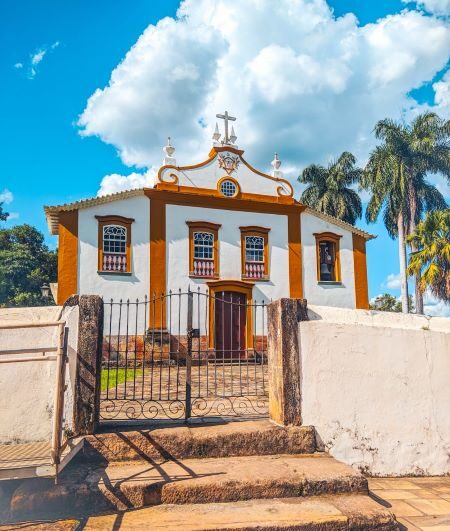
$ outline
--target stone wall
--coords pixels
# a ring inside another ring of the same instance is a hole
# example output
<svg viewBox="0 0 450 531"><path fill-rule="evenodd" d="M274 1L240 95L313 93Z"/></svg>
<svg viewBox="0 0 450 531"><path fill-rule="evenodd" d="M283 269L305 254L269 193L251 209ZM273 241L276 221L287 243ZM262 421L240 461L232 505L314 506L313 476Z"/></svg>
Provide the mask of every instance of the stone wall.
<svg viewBox="0 0 450 531"><path fill-rule="evenodd" d="M301 412L303 424L316 426L319 442L335 457L357 468L374 475L437 475L450 473L450 319L357 310L336 309L328 307L310 306L308 311L310 320L299 322L298 327L301 374Z"/></svg>

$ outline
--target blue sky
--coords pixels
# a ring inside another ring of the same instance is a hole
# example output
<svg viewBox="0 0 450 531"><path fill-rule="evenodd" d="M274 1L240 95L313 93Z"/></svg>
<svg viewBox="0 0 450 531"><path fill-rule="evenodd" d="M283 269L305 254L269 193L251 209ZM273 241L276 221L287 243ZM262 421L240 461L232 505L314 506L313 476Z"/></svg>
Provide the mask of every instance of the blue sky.
<svg viewBox="0 0 450 531"><path fill-rule="evenodd" d="M0 195L8 189L6 210L14 214L7 225L29 222L42 230L53 247L57 240L48 236L42 205L58 204L96 195L105 175L143 174L160 163L163 140L170 133L175 139L179 164L204 159L214 111L222 111L222 103L238 115L238 142L246 151L246 159L265 171L274 151L279 151L287 175L292 178L309 162L325 162L345 149L353 151L362 162L374 144L369 134L376 119L387 116L407 118L425 107L435 105L442 114L448 113L446 74L450 47L449 19L434 7L447 5L447 0L423 0L420 6L395 0L328 0L311 0L312 9L301 7L297 27L305 20L305 28L291 34L283 28L285 13L255 13L255 35L245 28L245 10L238 20L248 37L237 51L234 25L228 23L227 4L239 8L252 0L225 2L218 24L200 19L200 4L206 0L189 1L183 14L193 20L191 29L184 21L158 26L159 42L168 42L159 49L146 29L164 17L175 17L179 2L169 0L97 1L79 0L2 0L0 7L0 96L3 103L0 133ZM386 291L399 294L394 282L388 283L388 277L398 272L397 243L389 239L381 223L367 227L363 221L357 225L379 236L368 244L370 296ZM234 73L246 69L254 76L248 94L222 94L213 81L220 76L216 60L225 57ZM116 82L133 87L133 77L144 79L146 93L137 112L147 118L143 125L132 115L117 88L109 90L108 85L115 68ZM183 77L183 92L167 77L165 67L176 59L175 71ZM152 63L143 63L133 50L126 61L122 62L139 38ZM383 61L393 55L388 46L373 45L387 40L399 54L392 59L396 66L392 73ZM105 106L120 115L116 123L102 111ZM262 43L259 25L264 24L271 40ZM307 34L317 17L322 17L322 28ZM286 83L286 71L297 79L294 88ZM421 48L413 40L430 38L428 46ZM320 33L321 43L310 45L311 37ZM91 96L99 89L100 94L86 111ZM435 82L439 84L440 102L436 102ZM348 105L347 115L332 115ZM148 107L148 101L158 101L158 109ZM394 42L403 31L407 35L402 42ZM198 24L209 26L196 35ZM440 188L447 194L449 189L439 180ZM321 114L323 106L329 108L328 115ZM296 0L282 0L285 7ZM370 99L361 96L371 90ZM106 191L111 183L104 181Z"/></svg>

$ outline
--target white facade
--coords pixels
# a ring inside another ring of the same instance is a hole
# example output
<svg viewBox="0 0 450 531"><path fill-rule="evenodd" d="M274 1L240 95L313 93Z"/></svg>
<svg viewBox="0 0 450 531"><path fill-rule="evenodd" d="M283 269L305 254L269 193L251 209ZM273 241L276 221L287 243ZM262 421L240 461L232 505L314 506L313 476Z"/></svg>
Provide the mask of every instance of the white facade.
<svg viewBox="0 0 450 531"><path fill-rule="evenodd" d="M161 167L155 188L123 193L59 207L49 207L46 211L51 229L55 234L59 229L59 213L78 209L77 290L78 294L98 294L106 300L143 300L145 296L151 297L156 292L206 288L208 280L249 280L242 277L241 226L268 228L268 259L269 279L251 279L253 301L266 302L282 297L301 296L301 290L309 303L349 308L357 307L355 284L353 233L366 240L372 237L347 224L305 208L294 199L292 185L282 178L278 158L273 161L274 170L270 176L254 170L242 157L242 152L234 147L215 146L206 162L194 166L178 167L174 158L165 159L168 165ZM99 221L95 216L119 216L133 219L131 226L131 270L125 273L99 272ZM190 274L190 246L188 221L208 222L220 225L218 236L219 256L214 278L193 278ZM339 237L340 282L317 282L317 251L315 233L331 232ZM151 222L165 228L164 233L156 231L158 240L165 245L165 266L151 264L152 232ZM220 187L224 179L230 181L236 192L233 197L226 197ZM151 215L153 199L159 199L164 208L159 219ZM160 272L156 287L151 285L152 267ZM301 252L297 251L301 239Z"/></svg>
<svg viewBox="0 0 450 531"><path fill-rule="evenodd" d="M351 232L322 219L312 214L304 212L301 216L301 234L303 258L302 263L303 284L304 296L311 304L350 308L355 308L355 291L353 245ZM342 237L339 242L340 252L341 283L318 283L317 277L316 239L314 233L332 232Z"/></svg>
<svg viewBox="0 0 450 531"><path fill-rule="evenodd" d="M185 289L189 286L193 290L206 285L207 279L189 278L189 231L185 221L203 221L216 223L221 225L219 232L219 273L221 279L234 280L241 280L241 233L239 227L253 225L269 228L269 261L270 281L255 281L253 289L253 300L258 302L274 300L283 297L289 297L289 278L286 273L289 267L288 257L287 216L264 214L252 212L235 212L231 210L224 210L168 205L166 216L168 221L166 233L167 249L166 271L168 287Z"/></svg>
<svg viewBox="0 0 450 531"><path fill-rule="evenodd" d="M118 300L133 300L140 299L149 294L149 279L150 275L149 252L150 226L149 222L150 210L150 202L146 196L138 196L79 210L78 233L78 294L91 294L100 295L107 301L111 299ZM132 235L131 244L131 258L132 262L131 275L105 273L98 273L98 222L95 216L110 215L112 214L135 219L131 226Z"/></svg>

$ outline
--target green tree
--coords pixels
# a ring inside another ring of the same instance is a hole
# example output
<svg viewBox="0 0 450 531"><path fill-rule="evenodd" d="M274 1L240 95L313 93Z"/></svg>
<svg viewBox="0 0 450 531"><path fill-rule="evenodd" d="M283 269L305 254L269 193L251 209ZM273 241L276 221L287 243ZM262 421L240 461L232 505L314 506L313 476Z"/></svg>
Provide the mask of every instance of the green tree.
<svg viewBox="0 0 450 531"><path fill-rule="evenodd" d="M0 221L6 221L9 216L9 213L5 212L3 209L3 203L0 202Z"/></svg>
<svg viewBox="0 0 450 531"><path fill-rule="evenodd" d="M385 225L390 236L399 240L400 271L402 290L402 304L403 312L408 313L407 263L405 239L407 235L414 231L416 225L426 211L446 208L445 198L425 177L428 172L440 172L448 176L450 175L449 123L442 120L434 113L424 113L416 118L411 125L400 124L388 119L380 121L375 125L375 137L383 142L371 154L361 181L362 187L370 190L372 194L366 212L367 222L375 222L382 210ZM423 313L423 299L416 280L416 299L417 313Z"/></svg>
<svg viewBox="0 0 450 531"><path fill-rule="evenodd" d="M401 302L394 296L390 294L386 293L381 295L376 298L375 302L369 305L369 309L373 310L391 312L402 312L402 306ZM409 297L409 310L411 313L414 309L414 305L411 294Z"/></svg>
<svg viewBox="0 0 450 531"><path fill-rule="evenodd" d="M313 208L354 225L356 221L362 214L362 204L359 195L351 186L359 182L363 171L355 165L357 160L350 152L343 152L337 160L331 162L326 168L322 166L313 164L304 169L302 173L298 178L299 182L308 184L301 197L301 202Z"/></svg>
<svg viewBox="0 0 450 531"><path fill-rule="evenodd" d="M423 221L418 224L415 230L408 238L408 242L416 248L417 250L411 254L409 262L408 273L412 275L417 275L419 281L418 286L422 294L428 287L437 298L450 303L450 208L444 211L439 211L429 212Z"/></svg>
<svg viewBox="0 0 450 531"><path fill-rule="evenodd" d="M45 283L55 282L57 275L57 253L48 249L44 242L44 236L34 227L25 224L6 229L0 229L0 306L31 306L52 304L51 300L43 299L39 288Z"/></svg>

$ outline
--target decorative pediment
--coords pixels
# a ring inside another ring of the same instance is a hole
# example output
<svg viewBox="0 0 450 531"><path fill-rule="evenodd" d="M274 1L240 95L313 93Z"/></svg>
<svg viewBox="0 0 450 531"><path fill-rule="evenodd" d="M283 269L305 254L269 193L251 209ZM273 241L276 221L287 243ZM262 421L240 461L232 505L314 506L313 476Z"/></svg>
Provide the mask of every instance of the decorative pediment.
<svg viewBox="0 0 450 531"><path fill-rule="evenodd" d="M172 164L163 165L159 170L155 187L161 189L169 189L175 191L180 191L196 193L216 195L220 194L217 184L227 176L235 179L239 186L240 192L239 197L242 198L251 195L265 196L275 198L279 201L290 203L294 201L293 196L293 187L288 181L278 176L283 173L278 169L281 162L277 159L278 164L272 175L261 172L252 167L243 157L244 151L231 146L214 145L210 151L208 159L200 163L188 166L176 166Z"/></svg>

